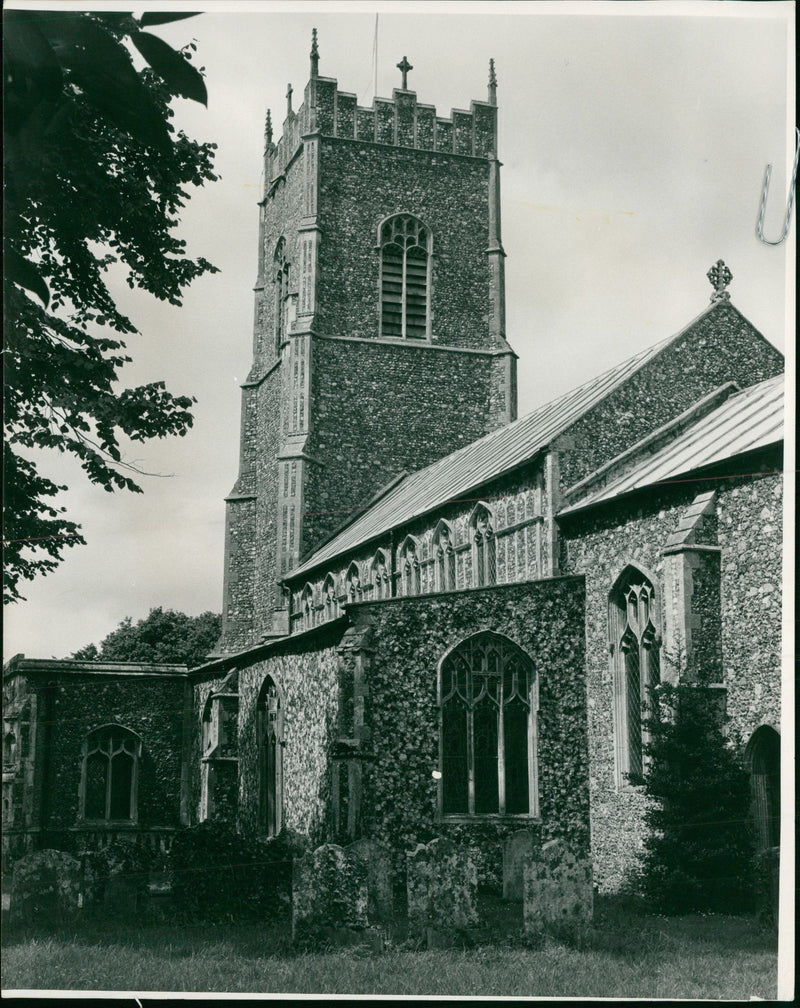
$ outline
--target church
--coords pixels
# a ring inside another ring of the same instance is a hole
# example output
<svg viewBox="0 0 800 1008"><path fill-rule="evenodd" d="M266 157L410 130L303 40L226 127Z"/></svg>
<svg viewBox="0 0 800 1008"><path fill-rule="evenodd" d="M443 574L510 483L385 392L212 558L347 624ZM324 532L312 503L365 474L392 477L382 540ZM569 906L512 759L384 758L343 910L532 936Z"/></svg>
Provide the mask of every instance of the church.
<svg viewBox="0 0 800 1008"><path fill-rule="evenodd" d="M660 682L695 681L715 692L751 781L751 820L760 849L778 846L780 759L783 357L730 300L731 271L720 259L698 282L697 314L683 329L568 393L517 417L516 356L506 334L496 78L490 63L487 97L444 117L409 88L405 56L400 87L368 108L320 71L315 32L302 104L288 109L278 141L266 122L251 369L242 387L239 471L227 503L222 637L199 668L12 658L4 673L3 848L12 854L48 846L83 851L127 835L162 850L181 827L216 818L263 837L289 829L316 843L374 838L392 850L399 873L407 850L436 836L448 836L476 850L482 882L498 881L504 838L524 828L540 843L558 837L592 861L595 886L606 893L627 889L643 839L643 794L627 777L643 770L650 688Z"/></svg>

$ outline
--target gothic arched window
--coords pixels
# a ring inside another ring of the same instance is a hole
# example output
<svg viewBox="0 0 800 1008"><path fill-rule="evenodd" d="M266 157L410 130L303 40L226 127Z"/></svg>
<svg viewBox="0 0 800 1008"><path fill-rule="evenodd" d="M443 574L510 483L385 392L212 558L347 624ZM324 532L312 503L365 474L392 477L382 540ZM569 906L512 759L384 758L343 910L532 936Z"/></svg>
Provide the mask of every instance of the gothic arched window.
<svg viewBox="0 0 800 1008"><path fill-rule="evenodd" d="M332 573L328 573L324 579L322 588L323 604L323 618L326 620L334 619L339 613L339 609L336 590L335 579Z"/></svg>
<svg viewBox="0 0 800 1008"><path fill-rule="evenodd" d="M300 608L302 615L302 625L304 629L312 628L314 621L314 606L313 589L311 585L307 583L302 590L300 598Z"/></svg>
<svg viewBox="0 0 800 1008"><path fill-rule="evenodd" d="M430 232L420 221L410 215L400 214L385 220L380 228L381 285L381 336L421 339L428 338L430 317L429 304L430 295L429 267L431 239Z"/></svg>
<svg viewBox="0 0 800 1008"><path fill-rule="evenodd" d="M284 744L283 704L280 691L272 678L268 676L262 685L257 706L257 721L259 764L259 821L261 830L268 836L273 836L280 832L282 821L283 787L283 752Z"/></svg>
<svg viewBox="0 0 800 1008"><path fill-rule="evenodd" d="M439 681L440 743L440 807L443 815L517 814L538 815L536 771L536 679L531 661L519 647L502 635L486 632L467 639L450 652L441 663Z"/></svg>
<svg viewBox="0 0 800 1008"><path fill-rule="evenodd" d="M371 567L374 595L376 599L391 598L391 586L389 565L384 550L378 550L375 555L372 561Z"/></svg>
<svg viewBox="0 0 800 1008"><path fill-rule="evenodd" d="M472 539L473 573L473 582L476 587L496 584L496 543L491 512L485 504L478 504L473 512L470 523Z"/></svg>
<svg viewBox="0 0 800 1008"><path fill-rule="evenodd" d="M456 585L454 538L450 525L443 520L438 524L434 534L434 555L436 575L436 590L441 591L450 591L455 589Z"/></svg>
<svg viewBox="0 0 800 1008"><path fill-rule="evenodd" d="M141 740L135 732L118 725L106 725L89 733L84 741L81 787L81 819L114 822L137 822L137 789L138 767L141 751Z"/></svg>
<svg viewBox="0 0 800 1008"><path fill-rule="evenodd" d="M288 332L290 308L289 283L290 266L286 256L286 247L285 238L280 238L274 252L273 268L275 313L275 336L276 352L280 352L281 345L287 337Z"/></svg>
<svg viewBox="0 0 800 1008"><path fill-rule="evenodd" d="M357 564L354 562L349 565L346 577L346 595L348 603L354 603L362 600L362 592L359 569Z"/></svg>
<svg viewBox="0 0 800 1008"><path fill-rule="evenodd" d="M649 739L643 722L652 707L651 689L660 681L660 663L657 603L653 582L636 567L628 566L618 579L610 595L609 618L610 647L613 664L617 785L624 785L627 774L641 774L646 761L643 754L643 746Z"/></svg>
<svg viewBox="0 0 800 1008"><path fill-rule="evenodd" d="M416 595L420 593L420 570L418 544L412 536L408 536L401 547L400 556L400 569L403 595Z"/></svg>

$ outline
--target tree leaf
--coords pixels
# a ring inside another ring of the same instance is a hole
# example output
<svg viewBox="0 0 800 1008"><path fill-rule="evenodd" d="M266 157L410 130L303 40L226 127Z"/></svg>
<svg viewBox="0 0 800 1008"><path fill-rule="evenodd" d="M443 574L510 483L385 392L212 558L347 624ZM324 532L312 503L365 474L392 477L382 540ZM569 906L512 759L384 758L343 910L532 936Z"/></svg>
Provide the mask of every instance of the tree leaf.
<svg viewBox="0 0 800 1008"><path fill-rule="evenodd" d="M46 308L50 299L49 289L35 265L16 251L7 241L4 247L5 269L6 278L38 296Z"/></svg>
<svg viewBox="0 0 800 1008"><path fill-rule="evenodd" d="M187 59L161 39L151 33L143 32L132 32L130 37L133 43L152 68L164 81L173 93L198 102L207 105L207 94L204 80L199 72Z"/></svg>
<svg viewBox="0 0 800 1008"><path fill-rule="evenodd" d="M149 13L144 13L139 20L139 24L143 27L164 24L196 16L203 12L188 12L184 13L174 12L151 12Z"/></svg>

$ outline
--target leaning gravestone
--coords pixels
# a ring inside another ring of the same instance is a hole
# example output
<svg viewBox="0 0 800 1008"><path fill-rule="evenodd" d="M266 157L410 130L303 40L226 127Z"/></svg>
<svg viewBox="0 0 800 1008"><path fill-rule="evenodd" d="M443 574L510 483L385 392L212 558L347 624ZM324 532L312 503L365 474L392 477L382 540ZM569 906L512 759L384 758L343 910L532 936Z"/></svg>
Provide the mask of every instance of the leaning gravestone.
<svg viewBox="0 0 800 1008"><path fill-rule="evenodd" d="M407 855L408 934L426 935L428 947L448 947L456 943L456 939L477 924L478 916L476 910L477 868L471 851L457 846L446 838L437 838L426 845L420 844Z"/></svg>
<svg viewBox="0 0 800 1008"><path fill-rule="evenodd" d="M69 920L77 914L82 905L82 889L81 866L78 860L65 852L47 849L27 855L16 862L13 869L12 886L9 911L12 918L28 924L58 924Z"/></svg>
<svg viewBox="0 0 800 1008"><path fill-rule="evenodd" d="M326 942L338 945L352 944L363 939L368 925L367 909L368 905L367 870L362 860L348 855L339 845L326 844L300 858L294 860L292 880L292 936L295 943Z"/></svg>
<svg viewBox="0 0 800 1008"><path fill-rule="evenodd" d="M528 860L523 869L524 889L523 910L524 928L527 933L540 933L554 926L571 930L579 930L590 923L593 911L592 868L589 859L578 859L562 840L554 840L542 845L541 860Z"/></svg>
<svg viewBox="0 0 800 1008"><path fill-rule="evenodd" d="M533 859L536 848L536 838L532 831L523 829L510 834L506 839L503 850L503 899L522 902L524 885L523 876L524 864Z"/></svg>

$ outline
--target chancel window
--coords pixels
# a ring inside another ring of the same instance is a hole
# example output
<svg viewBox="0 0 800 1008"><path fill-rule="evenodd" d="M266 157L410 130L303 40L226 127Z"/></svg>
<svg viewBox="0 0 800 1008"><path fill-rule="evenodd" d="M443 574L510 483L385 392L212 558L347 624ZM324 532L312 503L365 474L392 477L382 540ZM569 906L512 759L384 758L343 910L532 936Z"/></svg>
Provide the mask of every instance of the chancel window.
<svg viewBox="0 0 800 1008"><path fill-rule="evenodd" d="M652 708L651 690L660 680L660 648L655 588L650 579L635 567L628 567L622 574L610 596L609 618L610 630L610 649L612 654L615 710L615 740L618 786L626 783L628 774L637 775L642 774L646 761L644 747L649 739L645 722Z"/></svg>
<svg viewBox="0 0 800 1008"><path fill-rule="evenodd" d="M439 679L440 751L441 768L440 807L443 815L538 814L536 771L536 683L532 662L519 647L502 635L486 632L467 639L447 655L441 664Z"/></svg>
<svg viewBox="0 0 800 1008"><path fill-rule="evenodd" d="M441 591L455 590L455 555L452 530L446 522L440 521L434 535L434 554L436 574L436 590Z"/></svg>
<svg viewBox="0 0 800 1008"><path fill-rule="evenodd" d="M427 339L429 328L429 263L431 238L428 229L417 219L409 215L403 214L389 218L382 224L380 235L381 277L381 336L420 339Z"/></svg>
<svg viewBox="0 0 800 1008"><path fill-rule="evenodd" d="M473 582L476 587L496 584L496 543L492 515L489 509L481 504L475 507L470 523L472 538L473 576Z"/></svg>
<svg viewBox="0 0 800 1008"><path fill-rule="evenodd" d="M416 595L420 593L420 567L417 542L409 535L401 548L401 556L400 565L403 595Z"/></svg>
<svg viewBox="0 0 800 1008"><path fill-rule="evenodd" d="M138 767L141 751L141 739L133 732L119 725L108 725L91 732L85 739L81 787L81 811L83 819L113 822L135 822L137 818L137 789Z"/></svg>
<svg viewBox="0 0 800 1008"><path fill-rule="evenodd" d="M284 744L283 704L281 694L274 680L268 675L261 689L257 706L259 761L259 820L261 830L269 836L273 836L280 832L282 823L283 785L283 754Z"/></svg>

